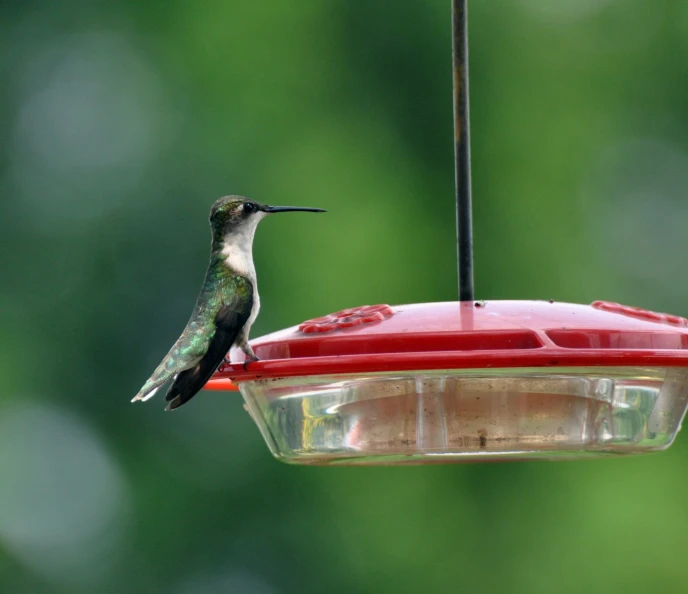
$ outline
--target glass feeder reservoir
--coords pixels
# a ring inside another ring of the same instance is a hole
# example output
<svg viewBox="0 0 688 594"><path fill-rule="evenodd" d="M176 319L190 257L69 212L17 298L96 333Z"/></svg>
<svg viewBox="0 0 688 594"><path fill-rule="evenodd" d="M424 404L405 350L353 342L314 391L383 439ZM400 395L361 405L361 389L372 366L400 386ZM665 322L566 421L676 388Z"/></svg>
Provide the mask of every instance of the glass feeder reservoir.
<svg viewBox="0 0 688 594"><path fill-rule="evenodd" d="M673 442L688 405L688 319L598 301L589 306L539 301L489 301L366 306L336 313L251 341L259 362L223 365L208 384L207 389L239 389L272 454L286 462L304 464L394 464L516 459L555 459L612 454L630 454L664 449Z"/></svg>

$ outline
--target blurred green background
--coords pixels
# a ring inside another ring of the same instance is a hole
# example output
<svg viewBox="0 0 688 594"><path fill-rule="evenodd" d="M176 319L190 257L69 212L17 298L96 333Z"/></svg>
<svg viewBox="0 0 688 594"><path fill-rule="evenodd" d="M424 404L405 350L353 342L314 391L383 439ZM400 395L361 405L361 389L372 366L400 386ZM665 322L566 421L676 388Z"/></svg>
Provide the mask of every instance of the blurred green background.
<svg viewBox="0 0 688 594"><path fill-rule="evenodd" d="M328 215L276 217L261 224L254 247L263 304L253 337L349 306L456 299L451 94L450 9L449 0L302 0L298 3L235 1L116 2L6 0L0 4L0 378L0 591L4 593L311 593L461 592L576 593L685 592L688 585L688 436L680 434L670 452L644 457L568 463L536 463L369 469L287 467L273 460L236 394L204 393L177 414L163 414L161 398L135 407L128 403L185 325L204 274L209 248L208 209L216 197L235 192L267 202L325 207ZM688 4L683 0L485 0L471 5L471 75L477 291L479 299L540 298L587 303L600 298L688 316L685 255L688 250Z"/></svg>

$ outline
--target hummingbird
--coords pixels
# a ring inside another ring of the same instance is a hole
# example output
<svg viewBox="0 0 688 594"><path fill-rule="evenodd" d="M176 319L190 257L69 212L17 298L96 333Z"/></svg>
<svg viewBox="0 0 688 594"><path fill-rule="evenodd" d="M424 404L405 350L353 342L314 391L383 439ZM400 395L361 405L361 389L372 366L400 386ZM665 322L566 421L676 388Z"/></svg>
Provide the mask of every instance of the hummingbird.
<svg viewBox="0 0 688 594"><path fill-rule="evenodd" d="M305 207L269 206L241 196L232 195L220 198L212 206L209 217L212 237L210 260L202 287L189 321L179 338L132 401L147 401L169 380L174 379L166 394L167 410L174 410L190 400L206 383L233 346L239 347L247 357L244 367L250 362L259 360L248 342L250 329L259 312L260 302L252 253L253 240L258 223L269 214L294 211L326 212L322 209Z"/></svg>

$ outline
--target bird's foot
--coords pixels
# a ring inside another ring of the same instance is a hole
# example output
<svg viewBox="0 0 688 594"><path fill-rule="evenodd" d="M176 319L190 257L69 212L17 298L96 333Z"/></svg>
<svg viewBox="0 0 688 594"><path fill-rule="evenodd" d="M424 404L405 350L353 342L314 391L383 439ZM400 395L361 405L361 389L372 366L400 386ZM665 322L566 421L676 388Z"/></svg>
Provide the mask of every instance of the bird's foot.
<svg viewBox="0 0 688 594"><path fill-rule="evenodd" d="M246 371L249 363L254 362L259 360L255 354L251 346L245 341L242 342L244 343L240 345L241 350L243 351L247 358L243 364L244 371Z"/></svg>
<svg viewBox="0 0 688 594"><path fill-rule="evenodd" d="M248 359L244 361L243 366L244 371L247 371L247 367L249 363L255 362L261 360L254 354L250 355Z"/></svg>

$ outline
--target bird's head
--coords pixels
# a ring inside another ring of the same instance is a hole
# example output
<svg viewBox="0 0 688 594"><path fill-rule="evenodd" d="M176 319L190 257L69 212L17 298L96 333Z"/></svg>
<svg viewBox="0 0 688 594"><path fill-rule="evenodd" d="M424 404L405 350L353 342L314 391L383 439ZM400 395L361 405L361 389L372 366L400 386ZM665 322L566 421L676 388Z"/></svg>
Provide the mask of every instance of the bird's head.
<svg viewBox="0 0 688 594"><path fill-rule="evenodd" d="M210 221L214 239L224 240L228 237L243 237L252 241L253 235L259 221L267 215L275 213L296 211L315 212L326 212L322 209L306 207L276 206L269 206L248 198L237 196L227 196L217 200L213 205L210 212Z"/></svg>

